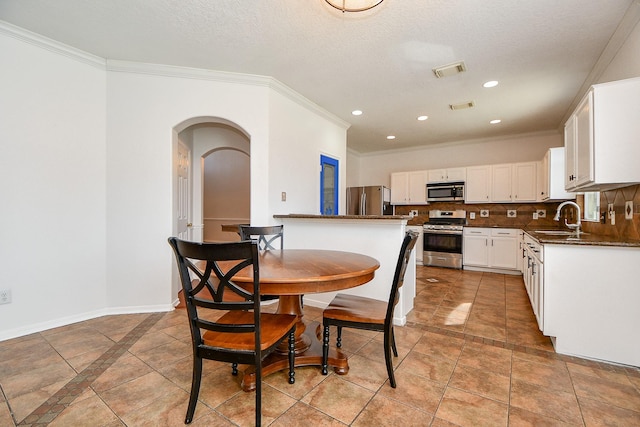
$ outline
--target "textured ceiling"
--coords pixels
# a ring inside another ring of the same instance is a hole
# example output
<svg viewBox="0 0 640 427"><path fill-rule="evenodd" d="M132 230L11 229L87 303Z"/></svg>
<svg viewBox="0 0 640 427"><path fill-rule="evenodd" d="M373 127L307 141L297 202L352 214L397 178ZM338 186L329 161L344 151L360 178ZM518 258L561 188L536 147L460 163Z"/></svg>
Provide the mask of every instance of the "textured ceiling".
<svg viewBox="0 0 640 427"><path fill-rule="evenodd" d="M0 0L0 19L104 58L209 69L271 76L352 125L348 131L348 147L362 153L463 140L559 129L560 123L633 0L535 0L386 0L370 14L340 14L319 0ZM432 68L464 59L468 72L439 80L434 76ZM475 108L451 112L449 105L474 100ZM485 89L481 84L492 79L501 81L497 88ZM358 108L365 114L355 118L350 112ZM499 125L488 125L494 117L503 120ZM428 114L429 119L419 123L415 117ZM385 139L390 133L397 137L392 142Z"/></svg>

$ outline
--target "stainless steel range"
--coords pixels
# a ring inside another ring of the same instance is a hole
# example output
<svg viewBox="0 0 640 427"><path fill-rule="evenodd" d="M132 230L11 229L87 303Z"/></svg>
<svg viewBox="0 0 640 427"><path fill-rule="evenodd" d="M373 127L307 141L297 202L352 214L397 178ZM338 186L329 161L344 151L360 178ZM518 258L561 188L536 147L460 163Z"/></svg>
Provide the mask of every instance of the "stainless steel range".
<svg viewBox="0 0 640 427"><path fill-rule="evenodd" d="M424 241L423 264L429 266L435 266L453 268L458 269L462 269L462 251L463 227L466 223L466 211L462 210L449 211L431 210L429 213L429 221L423 225Z"/></svg>

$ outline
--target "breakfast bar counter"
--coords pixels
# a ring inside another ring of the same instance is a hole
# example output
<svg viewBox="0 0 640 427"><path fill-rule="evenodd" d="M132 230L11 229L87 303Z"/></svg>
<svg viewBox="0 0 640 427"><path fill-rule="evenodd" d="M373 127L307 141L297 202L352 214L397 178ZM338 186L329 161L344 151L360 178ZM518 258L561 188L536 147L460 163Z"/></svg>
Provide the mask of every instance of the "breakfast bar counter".
<svg viewBox="0 0 640 427"><path fill-rule="evenodd" d="M390 287L392 282L399 251L406 231L408 216L382 216L289 214L285 215L273 215L276 222L284 225L284 249L318 249L348 251L368 255L378 260L381 264L373 280L366 284L343 292L356 295L365 296L383 301L388 301ZM410 264L405 276L404 285L401 289L399 302L394 315L394 324L405 325L407 313L412 310L416 290L415 283L415 250L411 257ZM304 295L304 304L324 308L335 296L335 292Z"/></svg>

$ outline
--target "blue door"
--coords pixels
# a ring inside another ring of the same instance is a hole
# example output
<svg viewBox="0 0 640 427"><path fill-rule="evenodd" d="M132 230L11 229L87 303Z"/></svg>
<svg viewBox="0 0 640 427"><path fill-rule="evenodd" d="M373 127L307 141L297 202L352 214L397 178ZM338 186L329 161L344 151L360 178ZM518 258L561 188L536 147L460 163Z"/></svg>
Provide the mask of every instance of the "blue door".
<svg viewBox="0 0 640 427"><path fill-rule="evenodd" d="M338 215L338 188L339 190L338 179L339 163L337 159L334 159L324 155L321 155L320 199L321 211L322 215Z"/></svg>

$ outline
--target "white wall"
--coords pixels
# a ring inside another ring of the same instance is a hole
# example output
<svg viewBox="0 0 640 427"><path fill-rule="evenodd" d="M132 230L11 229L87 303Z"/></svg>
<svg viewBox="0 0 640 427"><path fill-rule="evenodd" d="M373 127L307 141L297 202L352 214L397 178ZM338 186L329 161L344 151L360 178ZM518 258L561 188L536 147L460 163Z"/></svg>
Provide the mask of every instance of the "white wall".
<svg viewBox="0 0 640 427"><path fill-rule="evenodd" d="M321 152L340 158L343 177L347 125L270 78L122 62L101 60L12 27L0 29L0 53L3 58L0 77L2 84L1 113L3 205L1 286L12 289L14 303L0 307L0 340L107 313L170 310L177 291L172 285L173 256L166 239L173 233L172 165L179 133L195 118L212 117L233 124L247 133L251 146L251 223L271 223L273 213L281 213L280 192L292 180L296 186L286 211L313 212L320 208L317 166Z"/></svg>
<svg viewBox="0 0 640 427"><path fill-rule="evenodd" d="M320 214L320 154L327 155L339 161L339 210L343 213L346 194L346 123L331 121L320 115L309 114L307 109L291 101L274 90L269 99L269 133L270 149L267 174L270 184L268 203L269 209L263 212L264 216L260 217L254 214L252 204L252 224L276 224L271 215L295 213ZM287 192L286 202L281 201L281 192ZM252 162L255 156L252 150Z"/></svg>
<svg viewBox="0 0 640 427"><path fill-rule="evenodd" d="M625 42L598 80L598 83L606 82L636 77L640 77L640 23L637 23ZM636 5L636 8L640 8L640 5Z"/></svg>
<svg viewBox="0 0 640 427"><path fill-rule="evenodd" d="M171 170L173 127L192 117L220 117L244 130L250 138L251 160L251 222L255 224L273 224L272 214L282 212L280 194L292 180L296 187L286 205L287 212L309 212L314 210L319 198L318 175L312 165L319 162L319 153L326 151L344 157L345 133L344 127L337 125L284 96L268 85L271 79L259 78L256 84L228 83L217 78L219 73L205 74L205 78L181 75L182 71L159 67L148 69L144 65L116 63L117 70L108 72L107 133L108 146L107 177L108 229L107 256L108 305L112 308L120 307L127 311L153 307L160 308L176 297L170 284L173 259L166 241L172 230L171 199Z"/></svg>
<svg viewBox="0 0 640 427"><path fill-rule="evenodd" d="M0 234L0 289L11 289L12 303L0 306L0 339L70 323L102 312L106 304L106 278L105 261L106 239L105 192L105 73L103 60L73 51L48 46L46 40L38 38L34 43L26 43L27 33L18 32L8 36L5 28L0 28L0 95L0 192L2 199ZM37 46L38 42L47 45L47 50Z"/></svg>
<svg viewBox="0 0 640 427"><path fill-rule="evenodd" d="M563 146L562 135L558 132L546 132L537 134L521 135L488 140L466 141L454 143L441 144L437 146L360 155L359 160L359 174L357 182L350 185L383 185L390 186L390 173L396 172L434 169L452 167L462 167L478 165L533 161L542 160L548 148L553 147Z"/></svg>

